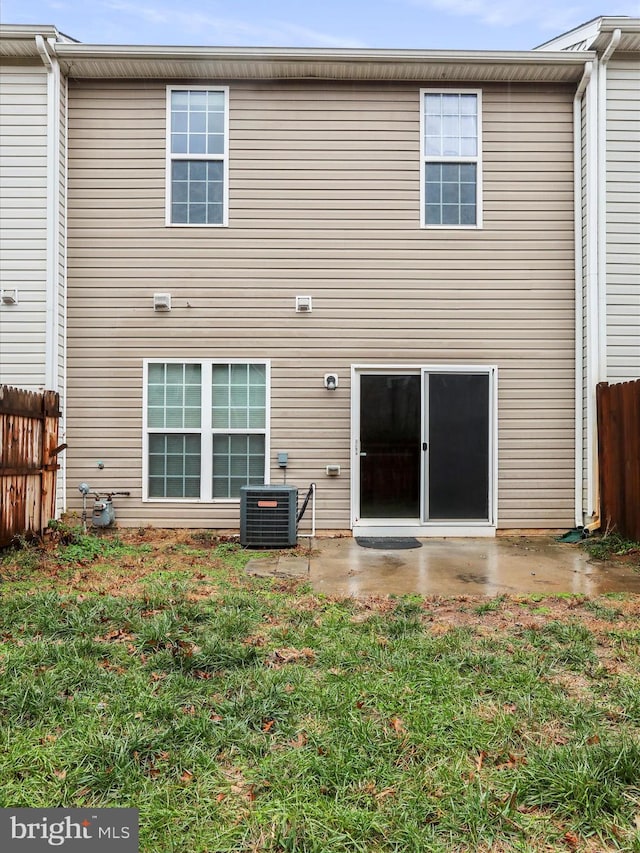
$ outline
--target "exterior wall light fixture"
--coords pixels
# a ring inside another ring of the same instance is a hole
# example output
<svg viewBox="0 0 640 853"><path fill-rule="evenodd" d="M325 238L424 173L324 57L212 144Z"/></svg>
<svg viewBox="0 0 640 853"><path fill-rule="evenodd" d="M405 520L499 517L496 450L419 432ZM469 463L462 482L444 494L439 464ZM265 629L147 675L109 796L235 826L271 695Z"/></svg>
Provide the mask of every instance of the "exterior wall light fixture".
<svg viewBox="0 0 640 853"><path fill-rule="evenodd" d="M324 385L326 389L330 391L334 391L337 389L339 382L338 375L335 373L328 373L324 375Z"/></svg>

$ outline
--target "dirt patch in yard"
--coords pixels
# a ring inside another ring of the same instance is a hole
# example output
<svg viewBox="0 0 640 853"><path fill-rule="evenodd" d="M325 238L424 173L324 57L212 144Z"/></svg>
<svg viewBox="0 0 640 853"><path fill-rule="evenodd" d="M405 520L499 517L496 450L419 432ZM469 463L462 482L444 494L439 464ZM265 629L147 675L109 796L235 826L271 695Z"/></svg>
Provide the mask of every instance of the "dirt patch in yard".
<svg viewBox="0 0 640 853"><path fill-rule="evenodd" d="M241 548L235 536L215 536L209 530L161 529L147 527L109 532L89 539L115 547L103 554L84 547L81 541L75 545L66 543L64 534L52 534L42 544L24 550L6 551L0 566L0 577L11 582L37 578L37 591L52 589L78 595L93 594L136 597L146 594L156 579L164 584L173 583L187 599L200 600L216 594L221 585L243 587L254 582L245 575L242 567L252 554ZM630 627L640 616L640 596L629 594L591 598L583 595L504 595L489 598L481 595L435 596L419 597L420 619L429 625L434 636L458 628L468 628L480 636L490 637L494 632L511 631L539 632L552 623L569 618L577 621L597 638L620 633L619 644L638 642ZM368 595L353 599L354 621L365 621L372 613L391 614L396 613L401 596ZM596 645L596 655L602 666L611 672L621 673L625 669L623 658L607 642ZM275 591L300 591L306 587L305 580L276 578L268 582ZM345 596L307 594L303 599L305 609L314 610L320 601L343 600ZM307 544L285 551L287 555L309 553ZM632 567L637 555L624 555L616 559Z"/></svg>

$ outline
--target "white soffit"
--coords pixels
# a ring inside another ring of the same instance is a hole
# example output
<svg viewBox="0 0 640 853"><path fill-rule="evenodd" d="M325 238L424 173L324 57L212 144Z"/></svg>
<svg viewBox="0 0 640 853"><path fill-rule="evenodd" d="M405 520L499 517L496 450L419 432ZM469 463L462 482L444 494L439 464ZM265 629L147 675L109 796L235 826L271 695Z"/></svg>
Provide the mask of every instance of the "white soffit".
<svg viewBox="0 0 640 853"><path fill-rule="evenodd" d="M296 79L382 81L523 82L575 82L582 76L585 61L593 57L584 51L578 55L566 52L517 52L417 51L227 48L109 46L59 43L55 47L62 71L71 78L119 78L253 80Z"/></svg>
<svg viewBox="0 0 640 853"><path fill-rule="evenodd" d="M10 59L37 58L39 63L41 62L40 55L37 48L35 40L36 35L40 35L45 39L61 43L65 42L74 44L74 40L58 31L54 25L8 25L0 24L0 57Z"/></svg>
<svg viewBox="0 0 640 853"><path fill-rule="evenodd" d="M622 17L602 17L597 18L547 42L536 49L541 51L556 50L570 51L591 50L596 50L601 53L607 48L616 29L621 30L621 39L616 48L616 53L625 52L640 52L640 18Z"/></svg>
<svg viewBox="0 0 640 853"><path fill-rule="evenodd" d="M618 27L609 24L602 27L597 37L592 43L591 48L600 51L604 51L610 43L613 32L617 27L621 30L621 38L616 48L616 54L625 53L634 53L640 51L640 19L635 19L628 21L622 19L622 26Z"/></svg>

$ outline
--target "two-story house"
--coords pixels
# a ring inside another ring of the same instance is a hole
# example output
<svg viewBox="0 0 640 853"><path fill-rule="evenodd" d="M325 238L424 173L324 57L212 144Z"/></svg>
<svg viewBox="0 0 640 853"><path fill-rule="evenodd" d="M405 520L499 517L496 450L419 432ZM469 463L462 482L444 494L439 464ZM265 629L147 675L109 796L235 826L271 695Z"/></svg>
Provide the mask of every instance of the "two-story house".
<svg viewBox="0 0 640 853"><path fill-rule="evenodd" d="M130 47L57 44L55 57L68 80L68 450L69 482L131 491L118 505L120 523L237 528L239 487L247 482L317 483L319 529L492 536L496 529L572 527L576 519L576 332L574 246L574 100L590 54L340 50L284 50ZM286 471L277 465L280 452L289 454Z"/></svg>
<svg viewBox="0 0 640 853"><path fill-rule="evenodd" d="M591 389L585 379L590 291L587 236L592 220L593 125L587 105L594 96L595 51L472 52L130 47L84 45L48 35L45 51L63 82L68 175L62 183L67 218L68 348L69 506L76 509L75 486L83 479L99 490L126 489L132 494L117 505L120 524L237 528L242 483L316 483L320 530L487 536L501 530L569 527L590 519L588 422ZM43 47L31 31L33 57Z"/></svg>

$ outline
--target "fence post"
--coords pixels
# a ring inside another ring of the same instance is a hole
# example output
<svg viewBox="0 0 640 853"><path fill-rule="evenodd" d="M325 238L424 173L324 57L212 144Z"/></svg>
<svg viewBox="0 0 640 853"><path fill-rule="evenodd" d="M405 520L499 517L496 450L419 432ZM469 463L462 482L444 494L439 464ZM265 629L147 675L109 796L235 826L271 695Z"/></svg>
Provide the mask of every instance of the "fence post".
<svg viewBox="0 0 640 853"><path fill-rule="evenodd" d="M598 432L599 480L600 486L600 517L604 531L615 529L625 537L640 541L640 380L613 384L599 383L596 389Z"/></svg>
<svg viewBox="0 0 640 853"><path fill-rule="evenodd" d="M623 527L625 535L629 538L640 541L640 381L621 384L623 409L621 418L623 433L622 439L623 455Z"/></svg>
<svg viewBox="0 0 640 853"><path fill-rule="evenodd" d="M55 512L57 460L55 454L57 442L59 413L59 395L52 391L37 393L6 386L0 386L0 547L9 544L16 535L42 534Z"/></svg>

